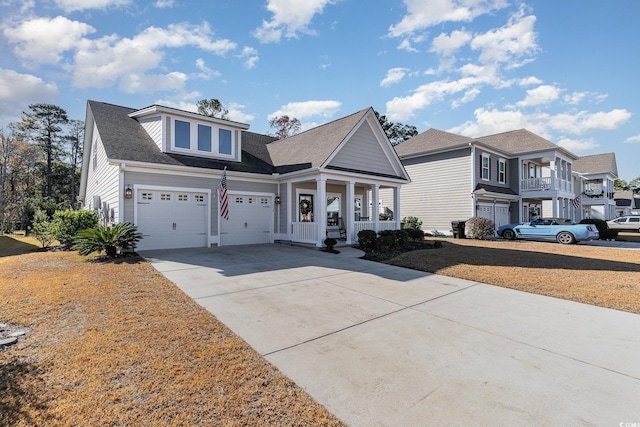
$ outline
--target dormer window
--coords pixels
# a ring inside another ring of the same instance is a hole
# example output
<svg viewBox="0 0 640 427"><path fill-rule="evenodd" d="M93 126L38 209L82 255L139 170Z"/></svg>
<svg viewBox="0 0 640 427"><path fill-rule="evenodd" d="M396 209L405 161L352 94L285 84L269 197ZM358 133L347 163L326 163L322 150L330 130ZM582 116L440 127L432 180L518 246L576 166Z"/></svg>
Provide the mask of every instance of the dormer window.
<svg viewBox="0 0 640 427"><path fill-rule="evenodd" d="M178 119L174 119L174 136L172 149L177 152L190 152L189 154L230 157L234 155L234 137L235 133L233 130L201 123L192 122Z"/></svg>

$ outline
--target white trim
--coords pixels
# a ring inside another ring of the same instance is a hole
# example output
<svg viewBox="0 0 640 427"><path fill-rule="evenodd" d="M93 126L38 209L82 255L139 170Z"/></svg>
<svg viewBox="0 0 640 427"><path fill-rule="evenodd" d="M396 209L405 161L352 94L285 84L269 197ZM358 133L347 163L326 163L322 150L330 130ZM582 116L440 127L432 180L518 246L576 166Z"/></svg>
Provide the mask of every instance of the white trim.
<svg viewBox="0 0 640 427"><path fill-rule="evenodd" d="M491 158L490 154L482 152L481 155L481 164L480 166L481 172L480 176L481 180L486 181L490 181L491 179L490 171L491 169ZM487 178L484 177L484 164L485 158L487 161Z"/></svg>
<svg viewBox="0 0 640 427"><path fill-rule="evenodd" d="M140 184L134 184L133 187L134 213L134 225L138 226L138 191L143 190L160 191L165 190L169 191L199 193L205 193L208 195L207 208L207 214L206 212L207 220L206 228L207 238L207 246L211 246L211 189L205 188L174 187L168 186L146 185Z"/></svg>
<svg viewBox="0 0 640 427"><path fill-rule="evenodd" d="M228 190L227 193L229 206L233 203L232 196L248 196L269 197L271 200L270 204L271 208L271 219L269 222L269 229L270 235L269 242L273 244L275 237L274 226L275 204L275 193L246 191L234 191ZM211 244L215 244L219 247L221 247L221 235L222 219L220 215L220 201L218 188L215 192L217 207L217 227L218 233L212 240Z"/></svg>

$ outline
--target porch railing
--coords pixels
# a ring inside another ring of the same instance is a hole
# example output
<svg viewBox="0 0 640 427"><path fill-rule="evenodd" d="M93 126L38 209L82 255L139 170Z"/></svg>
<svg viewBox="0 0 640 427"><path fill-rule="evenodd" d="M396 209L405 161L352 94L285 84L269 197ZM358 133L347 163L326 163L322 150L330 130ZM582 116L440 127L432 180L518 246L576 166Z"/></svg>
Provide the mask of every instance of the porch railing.
<svg viewBox="0 0 640 427"><path fill-rule="evenodd" d="M545 178L537 178L521 179L521 190L525 191L538 190L547 190L551 188L551 180L550 176Z"/></svg>
<svg viewBox="0 0 640 427"><path fill-rule="evenodd" d="M354 238L357 239L357 235L359 231L366 230L374 230L374 221L356 221L354 224ZM389 230L393 230L397 229L395 221L379 221L378 226L379 226L378 231Z"/></svg>
<svg viewBox="0 0 640 427"><path fill-rule="evenodd" d="M316 243L318 239L317 228L318 228L316 222L293 222L292 225L292 238L294 242Z"/></svg>

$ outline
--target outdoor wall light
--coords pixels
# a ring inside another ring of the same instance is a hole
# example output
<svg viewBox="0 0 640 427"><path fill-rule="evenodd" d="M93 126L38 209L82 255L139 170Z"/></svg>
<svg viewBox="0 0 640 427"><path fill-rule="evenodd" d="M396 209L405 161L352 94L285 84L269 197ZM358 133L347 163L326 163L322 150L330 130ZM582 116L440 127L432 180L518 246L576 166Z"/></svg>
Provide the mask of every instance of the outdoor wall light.
<svg viewBox="0 0 640 427"><path fill-rule="evenodd" d="M131 199L133 196L133 191L131 187L131 185L127 185L127 187L124 191L124 197L127 199Z"/></svg>
<svg viewBox="0 0 640 427"><path fill-rule="evenodd" d="M279 196L275 196L275 204L280 204L281 202L281 197Z"/></svg>

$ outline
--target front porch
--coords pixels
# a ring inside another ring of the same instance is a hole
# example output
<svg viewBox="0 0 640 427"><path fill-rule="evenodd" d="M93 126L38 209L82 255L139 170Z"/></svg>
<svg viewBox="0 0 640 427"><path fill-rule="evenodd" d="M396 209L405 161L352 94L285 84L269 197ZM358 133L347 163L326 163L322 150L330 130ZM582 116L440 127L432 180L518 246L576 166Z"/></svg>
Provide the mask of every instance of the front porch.
<svg viewBox="0 0 640 427"><path fill-rule="evenodd" d="M363 230L379 231L400 229L400 184L378 179L361 176L358 181L334 174L325 174L319 178L302 180L286 183L286 190L282 197L285 213L281 219L286 225L287 232L280 235L281 239L299 243L313 244L319 247L324 246L324 240L329 236L350 245L357 242L357 233ZM381 200L381 189L386 198L391 196L392 200Z"/></svg>

